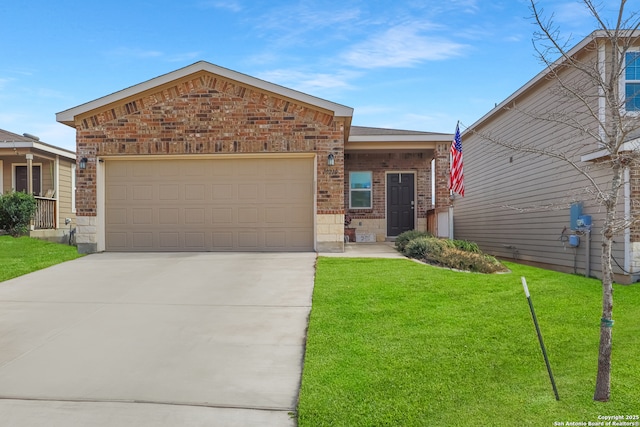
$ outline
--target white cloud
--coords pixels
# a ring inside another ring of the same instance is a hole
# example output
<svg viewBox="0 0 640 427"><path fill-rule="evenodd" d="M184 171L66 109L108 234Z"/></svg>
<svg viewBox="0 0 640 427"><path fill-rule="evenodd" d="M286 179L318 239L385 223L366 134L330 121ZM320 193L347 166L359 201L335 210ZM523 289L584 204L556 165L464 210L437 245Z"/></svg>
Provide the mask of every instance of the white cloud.
<svg viewBox="0 0 640 427"><path fill-rule="evenodd" d="M201 51L182 52L174 53L169 53L157 50L147 50L138 48L124 47L120 47L106 52L107 56L138 59L154 59L154 58L163 60L167 62L181 62L191 60L202 55Z"/></svg>
<svg viewBox="0 0 640 427"><path fill-rule="evenodd" d="M227 10L231 12L237 13L243 10L243 8L239 1L228 0L224 1L204 1L199 4L200 7L205 8L211 8Z"/></svg>
<svg viewBox="0 0 640 427"><path fill-rule="evenodd" d="M591 14L581 1L580 3L574 1L550 6L542 10L543 16L544 17L550 18L552 13L554 23L564 27L575 28L587 26L591 27ZM590 28L589 32L594 28Z"/></svg>
<svg viewBox="0 0 640 427"><path fill-rule="evenodd" d="M349 71L341 71L333 74L327 73L310 73L288 69L277 69L257 74L259 78L306 93L318 96L319 93L325 94L336 89L349 89L353 86L348 82L358 77L360 73Z"/></svg>
<svg viewBox="0 0 640 427"><path fill-rule="evenodd" d="M32 123L28 132L37 135L42 142L64 148L75 152L76 148L76 130L68 126L55 122L57 123Z"/></svg>
<svg viewBox="0 0 640 427"><path fill-rule="evenodd" d="M13 131L7 127L12 126L15 123L23 122L27 116L27 115L21 113L17 113L13 112L11 113L0 111L0 127L6 130Z"/></svg>
<svg viewBox="0 0 640 427"><path fill-rule="evenodd" d="M4 86L13 81L15 79L9 78L0 78L0 90L4 89Z"/></svg>
<svg viewBox="0 0 640 427"><path fill-rule="evenodd" d="M143 59L148 58L155 58L163 56L164 54L163 52L154 50L147 50L136 48L124 47L120 47L107 52L107 54L111 56L128 57Z"/></svg>
<svg viewBox="0 0 640 427"><path fill-rule="evenodd" d="M181 62L196 59L202 55L202 52L198 51L193 51L195 52L189 52L181 53L170 55L167 56L167 61L172 62Z"/></svg>
<svg viewBox="0 0 640 427"><path fill-rule="evenodd" d="M438 36L420 34L425 29L423 24L416 25L398 25L387 30L383 33L375 35L368 40L355 45L342 56L348 65L361 68L400 67L409 67L427 61L441 60L460 55L467 46Z"/></svg>

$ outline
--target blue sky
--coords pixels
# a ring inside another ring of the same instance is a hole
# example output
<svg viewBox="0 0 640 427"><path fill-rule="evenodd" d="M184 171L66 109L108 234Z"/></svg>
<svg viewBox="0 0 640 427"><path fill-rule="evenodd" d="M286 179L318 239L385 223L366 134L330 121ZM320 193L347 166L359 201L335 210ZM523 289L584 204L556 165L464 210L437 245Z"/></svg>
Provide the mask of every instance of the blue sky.
<svg viewBox="0 0 640 427"><path fill-rule="evenodd" d="M530 43L535 29L526 0L286 0L114 0L107 2L60 0L34 0L27 2L5 1L0 4L0 128L15 132L37 134L42 141L75 150L75 130L56 122L54 114L202 60L354 108L354 125L453 133L457 120L469 126L543 69ZM547 14L554 13L558 26L577 43L595 28L595 23L580 3L573 0L539 1ZM640 0L631 0L626 8L639 10ZM604 16L613 18L610 10Z"/></svg>

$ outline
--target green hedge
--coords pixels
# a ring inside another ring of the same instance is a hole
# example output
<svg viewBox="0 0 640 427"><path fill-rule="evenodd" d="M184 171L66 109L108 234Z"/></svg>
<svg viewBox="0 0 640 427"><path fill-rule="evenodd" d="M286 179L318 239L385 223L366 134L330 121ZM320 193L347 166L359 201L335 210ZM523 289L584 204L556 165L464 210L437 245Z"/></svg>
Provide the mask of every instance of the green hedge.
<svg viewBox="0 0 640 427"><path fill-rule="evenodd" d="M31 219L36 212L37 206L35 198L31 195L21 192L10 192L0 196L0 229L4 230L11 235L16 237L26 233Z"/></svg>

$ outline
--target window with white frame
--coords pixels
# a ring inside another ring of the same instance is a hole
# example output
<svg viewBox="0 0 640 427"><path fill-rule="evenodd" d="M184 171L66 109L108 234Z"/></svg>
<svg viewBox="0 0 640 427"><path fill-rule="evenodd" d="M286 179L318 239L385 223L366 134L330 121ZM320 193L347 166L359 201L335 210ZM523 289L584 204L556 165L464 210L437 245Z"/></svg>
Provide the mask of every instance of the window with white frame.
<svg viewBox="0 0 640 427"><path fill-rule="evenodd" d="M625 93L625 111L630 112L640 112L640 50L636 51L627 51L625 54L624 95Z"/></svg>
<svg viewBox="0 0 640 427"><path fill-rule="evenodd" d="M368 171L363 172L350 172L349 177L349 205L350 209L372 209L372 172Z"/></svg>

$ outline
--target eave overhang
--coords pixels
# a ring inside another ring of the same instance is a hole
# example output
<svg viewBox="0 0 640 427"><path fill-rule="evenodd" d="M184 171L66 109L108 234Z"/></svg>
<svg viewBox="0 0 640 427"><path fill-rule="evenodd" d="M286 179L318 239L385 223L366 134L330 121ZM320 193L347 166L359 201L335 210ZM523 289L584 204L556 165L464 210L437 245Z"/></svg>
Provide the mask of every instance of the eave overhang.
<svg viewBox="0 0 640 427"><path fill-rule="evenodd" d="M36 150L51 154L57 155L66 158L70 160L75 161L76 157L76 153L64 149L39 142L15 141L0 141L0 148L5 149L29 149Z"/></svg>
<svg viewBox="0 0 640 427"><path fill-rule="evenodd" d="M345 152L362 151L423 151L434 150L437 144L450 143L453 138L454 134L421 134L401 135L386 134L384 135L351 135L345 145Z"/></svg>

